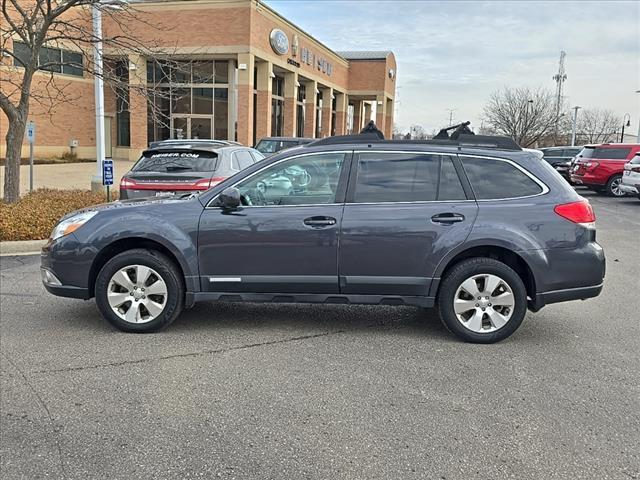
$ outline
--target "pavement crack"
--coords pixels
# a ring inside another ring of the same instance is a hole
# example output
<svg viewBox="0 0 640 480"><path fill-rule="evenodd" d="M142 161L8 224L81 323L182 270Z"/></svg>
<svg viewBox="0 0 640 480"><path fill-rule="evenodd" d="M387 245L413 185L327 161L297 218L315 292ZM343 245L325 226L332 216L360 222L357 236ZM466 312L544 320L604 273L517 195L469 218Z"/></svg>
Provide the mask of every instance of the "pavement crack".
<svg viewBox="0 0 640 480"><path fill-rule="evenodd" d="M68 477L67 476L61 445L61 432L56 428L55 421L48 406L32 383L31 383L26 375L6 353L2 353L7 361L20 375L23 379L25 383L32 392L38 403L46 413L50 423L51 428L53 432L60 465L61 474L63 479Z"/></svg>
<svg viewBox="0 0 640 480"><path fill-rule="evenodd" d="M198 352L193 352L132 360L126 360L118 362L111 362L102 364L56 369L34 371L33 374L59 373L88 370L92 369L114 367L126 365L131 365L181 358L190 358L216 354L221 354L234 351L249 349L306 340L334 335L346 332L348 330L336 330L310 335L306 335L277 340L241 345L233 347L206 350Z"/></svg>

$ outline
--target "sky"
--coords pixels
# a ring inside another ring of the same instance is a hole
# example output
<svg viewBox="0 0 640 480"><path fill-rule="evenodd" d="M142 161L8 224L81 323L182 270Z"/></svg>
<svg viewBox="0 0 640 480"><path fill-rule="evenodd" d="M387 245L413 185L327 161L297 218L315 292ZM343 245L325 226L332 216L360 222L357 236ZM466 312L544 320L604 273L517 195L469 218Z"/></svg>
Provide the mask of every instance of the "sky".
<svg viewBox="0 0 640 480"><path fill-rule="evenodd" d="M483 107L492 92L505 87L546 87L555 91L553 76L557 73L560 51L566 51L564 93L567 109L575 106L612 109L621 116L631 114L631 132L637 132L640 119L640 84L640 1L517 1L485 2L445 1L265 0L268 5L333 50L393 50L397 60L396 125L405 131L412 124L422 125L428 133L449 123L449 109L454 109L453 122L470 120L475 128L480 127Z"/></svg>

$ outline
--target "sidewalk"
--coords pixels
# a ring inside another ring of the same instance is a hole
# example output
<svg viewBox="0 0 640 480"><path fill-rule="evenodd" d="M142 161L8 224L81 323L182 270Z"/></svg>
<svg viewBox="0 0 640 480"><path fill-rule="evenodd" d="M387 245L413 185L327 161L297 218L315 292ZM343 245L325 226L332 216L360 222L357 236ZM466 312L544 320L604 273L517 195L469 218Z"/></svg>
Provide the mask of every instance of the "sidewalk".
<svg viewBox="0 0 640 480"><path fill-rule="evenodd" d="M89 190L91 187L91 176L95 175L96 167L96 163L71 163L67 164L34 165L34 189L46 187L60 189L80 189ZM114 187L117 189L121 178L132 166L134 162L122 161L114 161ZM22 196L29 191L29 166L22 165L20 173L20 192ZM0 198L3 194L5 167L0 167Z"/></svg>

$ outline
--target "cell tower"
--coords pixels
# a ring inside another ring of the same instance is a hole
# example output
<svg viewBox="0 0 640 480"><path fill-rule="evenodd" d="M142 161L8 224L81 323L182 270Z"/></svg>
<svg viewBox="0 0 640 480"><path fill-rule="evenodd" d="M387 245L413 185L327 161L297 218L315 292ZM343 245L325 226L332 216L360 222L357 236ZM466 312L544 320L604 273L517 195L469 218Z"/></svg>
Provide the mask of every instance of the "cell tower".
<svg viewBox="0 0 640 480"><path fill-rule="evenodd" d="M555 118L554 141L557 139L558 128L560 115L563 102L563 85L568 76L565 74L564 61L565 63L566 52L561 50L560 55L558 73L552 77L556 84L556 99Z"/></svg>

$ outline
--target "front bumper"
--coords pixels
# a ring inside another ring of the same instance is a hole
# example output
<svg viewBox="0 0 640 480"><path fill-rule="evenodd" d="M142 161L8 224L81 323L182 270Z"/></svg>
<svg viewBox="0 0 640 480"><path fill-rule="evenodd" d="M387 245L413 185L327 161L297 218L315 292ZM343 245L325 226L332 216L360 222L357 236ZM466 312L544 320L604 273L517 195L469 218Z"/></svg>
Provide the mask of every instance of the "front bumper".
<svg viewBox="0 0 640 480"><path fill-rule="evenodd" d="M76 254L78 242L74 234L70 234L55 241L50 241L42 248L41 255L41 277L43 285L48 292L54 295L64 297L82 299L88 299L92 297L89 288L81 285L81 280L82 270L80 262L75 262L73 259Z"/></svg>

